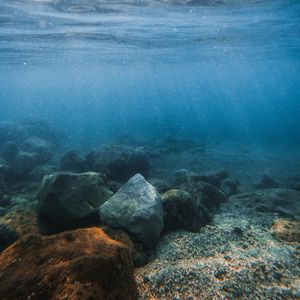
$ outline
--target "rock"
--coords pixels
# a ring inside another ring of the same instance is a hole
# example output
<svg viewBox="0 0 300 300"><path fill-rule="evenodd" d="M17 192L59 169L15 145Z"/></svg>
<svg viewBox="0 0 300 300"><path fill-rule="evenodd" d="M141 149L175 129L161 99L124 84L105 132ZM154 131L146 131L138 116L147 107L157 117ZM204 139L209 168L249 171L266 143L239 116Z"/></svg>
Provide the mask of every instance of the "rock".
<svg viewBox="0 0 300 300"><path fill-rule="evenodd" d="M110 181L108 181L107 185L110 190L114 193L115 193L121 188L123 184L118 181L112 180Z"/></svg>
<svg viewBox="0 0 300 300"><path fill-rule="evenodd" d="M280 241L300 243L300 221L296 220L290 220L278 219L277 221L276 219L271 229L271 231L276 239Z"/></svg>
<svg viewBox="0 0 300 300"><path fill-rule="evenodd" d="M13 229L9 226L5 224L0 223L0 252L2 251L10 245L14 243L19 238L19 234ZM0 295L4 295L2 294L0 293Z"/></svg>
<svg viewBox="0 0 300 300"><path fill-rule="evenodd" d="M157 179L154 178L149 180L149 183L153 185L159 193L163 193L170 189L171 189L171 184L166 181L158 179Z"/></svg>
<svg viewBox="0 0 300 300"><path fill-rule="evenodd" d="M44 164L49 163L53 155L53 151L54 145L48 141L45 140L41 138L37 137L33 136L35 137L29 137L31 138L25 140L22 145L22 150L36 154L36 159L38 164Z"/></svg>
<svg viewBox="0 0 300 300"><path fill-rule="evenodd" d="M287 183L286 181L287 186L289 189L293 189L299 191L300 191L300 177L294 176L290 176L292 177L287 178Z"/></svg>
<svg viewBox="0 0 300 300"><path fill-rule="evenodd" d="M210 215L207 212L203 206L201 201L197 201L200 199L191 196L191 194L183 190L172 189L166 192L162 196L162 200L164 212L164 222L166 231L171 230L180 229L184 229L195 232L199 231L201 227L205 226L211 219Z"/></svg>
<svg viewBox="0 0 300 300"><path fill-rule="evenodd" d="M98 173L88 172L86 173L56 173L52 175L45 176L37 196L39 202L38 206L38 210L41 216L45 218L62 229L67 229L79 227L83 227L88 225L98 223L98 217L96 208L112 196L112 192L105 187L105 176Z"/></svg>
<svg viewBox="0 0 300 300"><path fill-rule="evenodd" d="M27 176L35 167L38 163L38 155L35 153L20 151L19 151L15 159L11 165L9 167L8 173L12 176L20 176L23 178Z"/></svg>
<svg viewBox="0 0 300 300"><path fill-rule="evenodd" d="M274 188L278 188L280 186L278 182L269 176L265 174L263 174L259 183L255 186L260 189Z"/></svg>
<svg viewBox="0 0 300 300"><path fill-rule="evenodd" d="M102 222L114 228L121 228L126 230L139 240L146 248L150 248L154 247L158 239L163 228L163 211L161 199L154 187L144 179L143 175L136 174L115 194L109 200L99 207L100 218Z"/></svg>
<svg viewBox="0 0 300 300"><path fill-rule="evenodd" d="M18 146L15 142L9 141L8 141L2 146L1 153L2 157L5 159L6 163L10 164L11 163L15 160L19 151L19 147Z"/></svg>
<svg viewBox="0 0 300 300"><path fill-rule="evenodd" d="M0 176L0 196L8 192L9 189L8 188L5 182L1 177L1 174Z"/></svg>
<svg viewBox="0 0 300 300"><path fill-rule="evenodd" d="M150 256L147 252L143 251L137 251L133 253L133 263L135 268L138 268L147 265L151 259L150 260Z"/></svg>
<svg viewBox="0 0 300 300"><path fill-rule="evenodd" d="M0 194L0 207L8 207L12 205L12 201L11 197L7 196L9 195L5 195L1 196Z"/></svg>
<svg viewBox="0 0 300 300"><path fill-rule="evenodd" d="M219 188L220 188L221 182L229 178L229 174L226 170L222 170L215 173L201 175L199 176L199 180L205 182L209 183Z"/></svg>
<svg viewBox="0 0 300 300"><path fill-rule="evenodd" d="M80 229L46 237L36 234L27 235L0 254L0 294L2 300L15 299L30 299L34 300L43 299L47 300L54 299L70 299L78 300L97 299L101 300L116 299L133 300L137 299L137 292L133 274L133 266L128 248L122 243L111 239L99 228Z"/></svg>
<svg viewBox="0 0 300 300"><path fill-rule="evenodd" d="M230 196L230 201L235 205L246 206L252 209L256 212L268 214L276 214L282 217L293 218L300 219L300 192L290 189L272 188L258 190L251 193L246 193L234 195Z"/></svg>
<svg viewBox="0 0 300 300"><path fill-rule="evenodd" d="M61 157L59 164L59 170L62 171L71 171L80 173L83 172L87 171L87 167L86 163L85 158L81 156L75 151L70 151L65 154L65 155Z"/></svg>
<svg viewBox="0 0 300 300"><path fill-rule="evenodd" d="M190 193L197 203L209 212L214 213L219 207L221 203L226 201L226 195L220 190L213 185L205 182L199 181L197 182L187 182L180 185L179 188L184 190Z"/></svg>
<svg viewBox="0 0 300 300"><path fill-rule="evenodd" d="M220 185L220 188L228 197L232 195L237 193L237 183L234 181L228 178L224 180L223 180Z"/></svg>
<svg viewBox="0 0 300 300"><path fill-rule="evenodd" d="M145 176L148 174L150 167L146 154L140 149L127 146L117 145L105 145L96 151L92 152L87 157L87 161L89 169L96 172L100 172L106 174L109 179L114 180L127 180L135 174L140 173Z"/></svg>

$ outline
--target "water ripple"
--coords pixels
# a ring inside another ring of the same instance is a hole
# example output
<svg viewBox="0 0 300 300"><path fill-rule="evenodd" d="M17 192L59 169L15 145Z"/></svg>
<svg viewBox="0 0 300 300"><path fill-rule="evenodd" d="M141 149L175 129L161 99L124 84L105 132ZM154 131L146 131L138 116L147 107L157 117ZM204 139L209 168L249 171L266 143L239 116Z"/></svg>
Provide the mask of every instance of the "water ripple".
<svg viewBox="0 0 300 300"><path fill-rule="evenodd" d="M231 55L254 55L268 49L272 55L279 53L278 49L285 49L288 55L294 55L300 48L300 2L285 0L161 0L154 1L146 0L31 0L26 1L16 0L3 0L0 9L0 64L11 56L23 59L32 49L33 57L40 56L48 60L52 50L54 57L58 56L57 51L61 51L65 54L69 52L75 53L80 50L79 57L84 51L84 57L100 57L104 59L122 59L130 57L135 60L137 51L143 52L145 57L157 56L180 57L184 59L193 59L186 53L192 53L197 59L201 59L208 53L231 53Z"/></svg>

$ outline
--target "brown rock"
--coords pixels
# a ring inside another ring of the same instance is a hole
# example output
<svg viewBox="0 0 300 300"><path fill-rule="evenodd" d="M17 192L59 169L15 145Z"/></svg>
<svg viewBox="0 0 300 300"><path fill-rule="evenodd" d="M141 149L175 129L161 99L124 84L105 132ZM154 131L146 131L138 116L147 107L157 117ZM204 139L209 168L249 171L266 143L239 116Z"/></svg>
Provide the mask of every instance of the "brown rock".
<svg viewBox="0 0 300 300"><path fill-rule="evenodd" d="M296 220L294 221L281 219L277 219L274 223L271 229L272 232L277 240L279 240L289 242L296 242L300 243L300 222Z"/></svg>
<svg viewBox="0 0 300 300"><path fill-rule="evenodd" d="M89 299L106 300L125 300L137 299L136 286L134 280L132 263L128 248L122 243L109 238L100 228L86 228L72 231L68 231L48 237L36 234L28 235L6 249L0 256L0 294L2 300L27 299L60 300L64 299L81 300Z"/></svg>

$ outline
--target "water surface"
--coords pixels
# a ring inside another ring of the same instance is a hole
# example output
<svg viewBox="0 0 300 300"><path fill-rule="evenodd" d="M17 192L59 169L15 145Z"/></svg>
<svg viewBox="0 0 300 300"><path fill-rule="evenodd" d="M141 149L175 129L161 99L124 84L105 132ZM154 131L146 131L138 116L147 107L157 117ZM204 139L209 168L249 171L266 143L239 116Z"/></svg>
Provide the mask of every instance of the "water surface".
<svg viewBox="0 0 300 300"><path fill-rule="evenodd" d="M167 1L35 0L30 1L12 0L1 0L0 7L0 115L2 120L14 121L26 118L39 118L46 119L57 127L63 129L75 144L96 145L107 139L129 134L136 137L185 136L211 141L236 140L249 142L298 143L300 135L300 33L300 2L296 0L231 0Z"/></svg>

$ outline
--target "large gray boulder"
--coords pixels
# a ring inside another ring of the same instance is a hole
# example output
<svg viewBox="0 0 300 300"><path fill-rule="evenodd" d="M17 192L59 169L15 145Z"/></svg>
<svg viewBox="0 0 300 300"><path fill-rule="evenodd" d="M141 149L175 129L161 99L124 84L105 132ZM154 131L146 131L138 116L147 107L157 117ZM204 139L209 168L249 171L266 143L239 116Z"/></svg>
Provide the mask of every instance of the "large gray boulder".
<svg viewBox="0 0 300 300"><path fill-rule="evenodd" d="M97 173L90 172L77 174L78 173L57 173L45 176L37 196L38 202L39 200L38 208L40 216L62 229L69 229L78 227L82 227L96 223L98 218L97 207L102 204L111 197L113 193L105 186L106 181L104 175Z"/></svg>
<svg viewBox="0 0 300 300"><path fill-rule="evenodd" d="M157 241L163 228L163 211L161 198L154 187L144 179L143 175L136 174L115 194L109 200L99 207L100 218L102 222L114 228L121 228L126 230L134 236L147 248L153 248Z"/></svg>

